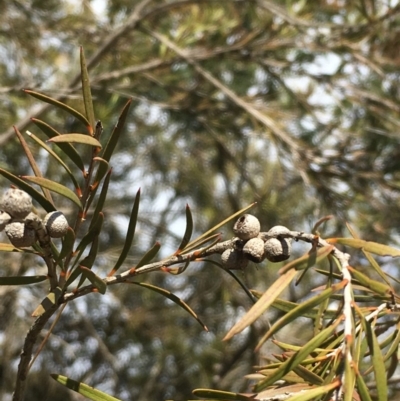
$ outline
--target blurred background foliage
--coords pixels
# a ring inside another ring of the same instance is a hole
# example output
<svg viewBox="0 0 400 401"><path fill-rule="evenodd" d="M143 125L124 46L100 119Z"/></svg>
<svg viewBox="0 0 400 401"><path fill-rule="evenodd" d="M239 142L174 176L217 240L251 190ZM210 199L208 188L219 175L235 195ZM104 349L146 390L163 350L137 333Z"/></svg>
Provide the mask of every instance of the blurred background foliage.
<svg viewBox="0 0 400 401"><path fill-rule="evenodd" d="M157 239L163 244L163 256L174 251L184 231L185 203L192 207L197 234L202 232L247 204L258 201L252 211L260 220L264 231L279 223L295 230L310 232L316 220L330 213L335 217L322 227L322 236L346 236L345 221L350 222L364 239L399 245L400 208L399 79L400 4L396 1L364 0L346 1L192 0L129 0L64 1L0 1L0 166L19 174L31 173L11 126L40 135L40 131L29 119L36 116L63 132L84 132L83 127L61 111L44 106L20 90L27 87L60 99L82 110L79 76L79 45L84 47L90 72L96 116L103 124L108 137L127 98L134 98L126 130L112 159L113 182L105 210L106 222L96 272L104 274L121 250L134 195L139 187L143 188L138 231L126 268L132 266ZM220 340L252 303L231 277L211 264L192 264L184 274L176 277L157 272L142 279L170 290L187 301L211 330L205 333L194 319L161 296L136 286L122 285L111 288L103 298L93 293L68 305L45 348L34 365L28 387L29 400L81 400L51 380L48 373L61 373L128 400L168 399L181 400L192 398L191 390L202 386L246 392L248 384L243 376L273 351L267 345L258 356L253 351L259 333L266 328L266 318L226 344ZM16 365L25 333L34 320L29 316L43 298L45 284L26 288L0 287L0 399L8 401L13 387ZM264 291L277 276L277 267L267 261L258 267L250 266L242 277L249 287ZM2 257L1 275L45 272L36 259L12 254ZM46 177L63 183L65 173L37 147L31 147ZM290 327L280 338L302 341L313 331L306 320ZM286 293L287 299L302 300L317 283L312 276ZM58 198L58 206L68 215L70 206ZM355 252L352 264L363 263L361 256ZM231 226L224 228L224 239L232 236ZM10 184L1 178L0 184L5 190ZM397 381L395 376L391 389L394 397ZM277 315L272 312L267 317L273 321ZM294 247L299 255L305 248ZM386 268L397 267L391 261Z"/></svg>

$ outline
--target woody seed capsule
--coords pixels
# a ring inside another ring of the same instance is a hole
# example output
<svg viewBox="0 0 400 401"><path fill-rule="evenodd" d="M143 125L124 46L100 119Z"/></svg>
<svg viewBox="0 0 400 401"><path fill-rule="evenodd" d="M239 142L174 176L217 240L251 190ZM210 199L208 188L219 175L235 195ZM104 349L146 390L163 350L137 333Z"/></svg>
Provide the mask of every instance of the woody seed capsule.
<svg viewBox="0 0 400 401"><path fill-rule="evenodd" d="M63 213L59 211L54 211L47 214L43 220L43 224L46 228L49 235L53 238L61 238L67 233L69 225Z"/></svg>
<svg viewBox="0 0 400 401"><path fill-rule="evenodd" d="M258 238L251 238L251 239L247 241L243 248L243 252L248 259L256 263L260 263L261 262L265 259L264 252L264 242L262 239Z"/></svg>
<svg viewBox="0 0 400 401"><path fill-rule="evenodd" d="M236 222L233 228L234 234L241 239L246 240L257 237L260 231L260 223L258 219L254 216L250 214L245 214L239 218Z"/></svg>
<svg viewBox="0 0 400 401"><path fill-rule="evenodd" d="M248 259L244 256L243 252L233 249L229 248L231 249L227 249L222 253L221 257L222 265L223 265L225 269L233 270L234 269L243 269L247 267L248 263Z"/></svg>
<svg viewBox="0 0 400 401"><path fill-rule="evenodd" d="M8 224L5 228L5 232L11 243L16 247L29 247L33 245L36 239L35 231L25 226L24 222L13 222Z"/></svg>
<svg viewBox="0 0 400 401"><path fill-rule="evenodd" d="M25 192L19 189L11 188L5 192L0 202L0 209L9 214L12 218L21 219L27 216L32 209L32 198Z"/></svg>

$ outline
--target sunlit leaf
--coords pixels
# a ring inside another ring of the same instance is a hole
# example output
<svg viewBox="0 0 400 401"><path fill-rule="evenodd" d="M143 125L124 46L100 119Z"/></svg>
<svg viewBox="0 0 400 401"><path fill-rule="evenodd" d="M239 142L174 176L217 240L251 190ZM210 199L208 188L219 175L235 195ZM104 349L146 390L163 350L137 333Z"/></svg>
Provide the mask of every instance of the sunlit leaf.
<svg viewBox="0 0 400 401"><path fill-rule="evenodd" d="M0 252L25 252L34 253L33 251L26 249L22 249L18 248L11 244L7 243L0 243Z"/></svg>
<svg viewBox="0 0 400 401"><path fill-rule="evenodd" d="M25 153L26 157L27 158L34 173L37 177L42 177L42 174L38 165L28 145L23 136L15 126L14 128L15 132L20 142L21 146ZM46 188L42 188L43 193L45 197L49 202L53 203L53 201L50 193Z"/></svg>
<svg viewBox="0 0 400 401"><path fill-rule="evenodd" d="M388 295L393 291L391 287L385 283L384 283L371 279L367 276L356 269L350 266L348 266L348 268L352 276L360 283L367 288L381 295Z"/></svg>
<svg viewBox="0 0 400 401"><path fill-rule="evenodd" d="M54 158L65 170L73 183L74 187L79 194L81 192L80 187L76 179L74 174L72 173L70 169L58 155L38 137L30 132L31 131L26 131L26 134L31 138L40 146Z"/></svg>
<svg viewBox="0 0 400 401"><path fill-rule="evenodd" d="M84 174L85 168L82 160L79 154L73 146L69 143L62 143L55 143ZM52 138L57 137L62 135L49 125L42 121L35 118L31 118L32 122L39 127L48 138Z"/></svg>
<svg viewBox="0 0 400 401"><path fill-rule="evenodd" d="M340 382L337 380L333 382L332 383L305 391L299 394L293 396L286 399L286 401L306 401L315 400L317 396L318 397L322 395L326 394L332 391L340 386Z"/></svg>
<svg viewBox="0 0 400 401"><path fill-rule="evenodd" d="M9 172L1 168L0 169L0 174L9 180L22 190L29 194L32 198L40 204L48 213L56 210L53 204L47 199L43 195L20 178Z"/></svg>
<svg viewBox="0 0 400 401"><path fill-rule="evenodd" d="M83 99L85 107L86 117L91 125L88 127L90 135L93 135L93 128L95 125L95 121L93 105L91 91L90 86L90 82L83 48L81 45L80 50L80 57L81 75L82 87Z"/></svg>
<svg viewBox="0 0 400 401"><path fill-rule="evenodd" d="M65 376L57 374L51 374L52 378L61 384L74 391L94 401L122 401L120 400L92 387L85 384L81 382L73 380Z"/></svg>
<svg viewBox="0 0 400 401"><path fill-rule="evenodd" d="M349 246L356 249L362 249L369 252L382 256L400 257L400 250L386 245L374 242L351 238L332 238L327 240L330 244L340 244L344 245Z"/></svg>
<svg viewBox="0 0 400 401"><path fill-rule="evenodd" d="M50 189L49 190L59 194L75 203L79 208L83 208L81 202L77 195L71 190L63 185L51 180L42 177L26 176L21 177L44 188Z"/></svg>
<svg viewBox="0 0 400 401"><path fill-rule="evenodd" d="M47 296L35 310L32 314L33 317L38 317L40 316L55 305L60 297L62 295L63 291L60 287L56 287L53 291L50 292Z"/></svg>
<svg viewBox="0 0 400 401"><path fill-rule="evenodd" d="M383 354L381 350L373 327L370 322L364 322L364 328L370 351L375 378L376 387L377 391L377 401L387 401L388 389L387 382L386 371Z"/></svg>
<svg viewBox="0 0 400 401"><path fill-rule="evenodd" d="M219 400L246 401L253 400L253 397L249 396L247 396L237 393L225 391L208 389L196 389L191 392L197 397L202 398Z"/></svg>
<svg viewBox="0 0 400 401"><path fill-rule="evenodd" d="M78 111L69 106L68 105L48 96L31 90L25 89L23 91L28 94L40 100L55 106L67 112L82 122L85 126L85 127L89 127L90 125L89 121Z"/></svg>
<svg viewBox="0 0 400 401"><path fill-rule="evenodd" d="M0 279L0 285L6 285L10 286L19 285L25 285L37 283L44 281L48 279L48 277L44 275L36 275L34 276L1 276Z"/></svg>
<svg viewBox="0 0 400 401"><path fill-rule="evenodd" d="M263 344L273 335L279 330L283 327L287 325L295 319L304 316L304 312L311 310L315 306L319 304L326 299L327 299L334 293L344 288L347 283L347 280L343 280L342 282L331 286L316 296L300 304L289 312L284 315L273 324L265 335L259 341L256 347L255 351L258 351Z"/></svg>
<svg viewBox="0 0 400 401"><path fill-rule="evenodd" d="M78 143L93 146L102 148L101 147L101 145L99 141L93 137L89 135L82 134L76 133L66 133L68 134L63 134L59 136L53 136L55 137L49 139L48 142L57 143Z"/></svg>
<svg viewBox="0 0 400 401"><path fill-rule="evenodd" d="M294 354L287 360L281 364L281 366L265 379L261 381L254 386L254 391L258 392L262 390L271 385L285 376L289 372L293 370L296 366L303 362L304 359L317 348L329 337L334 333L337 327L342 321L342 319L337 319L337 320L304 345L299 351Z"/></svg>
<svg viewBox="0 0 400 401"><path fill-rule="evenodd" d="M243 330L250 325L262 315L268 308L273 302L292 281L298 273L295 269L291 269L284 274L278 277L278 279L274 282L257 302L252 307L239 322L236 323L226 335L223 340L228 340Z"/></svg>
<svg viewBox="0 0 400 401"><path fill-rule="evenodd" d="M147 283L133 282L129 282L132 284L138 285L156 292L163 295L164 296L181 307L185 310L198 321L201 326L203 327L205 331L209 331L206 325L202 322L198 316L182 299L178 297L174 294L169 291L159 287Z"/></svg>
<svg viewBox="0 0 400 401"><path fill-rule="evenodd" d="M115 273L123 263L127 256L132 244L134 237L136 226L139 208L140 198L140 188L136 195L133 207L131 213L129 224L126 236L124 245L119 257L115 265L108 275L111 276L115 274Z"/></svg>

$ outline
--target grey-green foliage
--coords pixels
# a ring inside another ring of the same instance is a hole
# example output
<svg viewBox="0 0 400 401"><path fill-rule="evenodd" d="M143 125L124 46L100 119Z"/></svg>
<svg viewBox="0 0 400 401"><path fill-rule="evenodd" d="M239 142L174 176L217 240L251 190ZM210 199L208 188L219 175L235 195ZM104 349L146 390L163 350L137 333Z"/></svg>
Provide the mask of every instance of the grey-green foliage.
<svg viewBox="0 0 400 401"><path fill-rule="evenodd" d="M333 236L344 232L344 220L351 220L369 240L395 240L398 233L398 80L397 34L399 6L389 8L377 1L358 1L344 6L326 2L258 1L202 2L149 1L140 15L139 22L125 32L109 47L104 47L119 28L123 27L140 2L108 1L101 20L86 3L75 8L65 2L20 2L2 2L1 71L1 140L0 167L16 165L15 174L29 173L29 167L14 139L8 134L13 124L38 134L38 128L18 120L33 115L37 103L19 90L28 86L55 96L65 96L68 103L83 111L73 80L78 71L78 45L83 45L88 59L100 50L99 60L90 69L96 116L105 123L107 136L128 96L134 99L126 131L112 160L114 181L105 210L105 230L100 239L100 249L105 252L98 269L105 268L117 259L124 235L118 224L128 215L135 191L142 186L142 209L139 217L141 240L134 243L131 263L156 240L172 247L179 243L180 226L172 224L184 215L184 204L190 203L199 233L255 199L259 204L253 211L267 228L280 224L307 232L318 218L329 213L338 217L329 227ZM192 268L176 280L160 274L151 277L152 282L174 289L200 314L214 334L201 334L197 323L156 295L139 288L119 288L109 305L89 296L83 309L90 310L91 323L111 355L129 355L115 376L111 361L100 357L100 348L83 343L91 338L82 324L88 316L70 318L68 310L55 331L61 343L51 343L35 374L42 383L42 372L55 371L69 362L72 375L76 366L82 366L78 379L90 378L93 385L101 384L123 398L147 397L183 399L191 397L190 389L203 386L245 390L246 384L240 379L258 361L252 352L258 327L231 344L218 341L249 302L228 277L209 265L203 268ZM0 359L5 367L15 361L21 344L9 336L17 328L23 332L30 326L29 310L16 291L5 290L2 308L7 336ZM51 109L39 117L63 132L74 132L80 128L67 114ZM253 108L273 121L267 126L203 75L193 61ZM265 289L277 273L264 267L245 273L249 286ZM5 273L25 272L35 266L31 259L19 261L7 256L4 260ZM64 182L66 174L45 157L41 160L45 177ZM3 367L1 391L10 392L13 371ZM186 53L184 58L153 35L162 34ZM41 291L36 288L22 296L40 303ZM298 299L308 291L302 288L291 288L290 299ZM75 355L80 353L92 361L85 367ZM295 141L295 146L278 134L282 131ZM138 319L135 310L143 311Z"/></svg>

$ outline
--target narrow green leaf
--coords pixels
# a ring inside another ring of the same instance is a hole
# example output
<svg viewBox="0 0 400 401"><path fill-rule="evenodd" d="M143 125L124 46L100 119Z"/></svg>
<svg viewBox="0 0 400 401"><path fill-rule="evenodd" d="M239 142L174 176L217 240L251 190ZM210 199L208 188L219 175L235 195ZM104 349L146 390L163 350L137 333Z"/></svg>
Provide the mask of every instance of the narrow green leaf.
<svg viewBox="0 0 400 401"><path fill-rule="evenodd" d="M331 383L323 386L320 386L316 388L306 391L302 392L301 394L295 395L286 399L286 401L306 401L315 400L317 396L318 397L322 395L326 394L332 391L340 386L340 382L338 380L336 381Z"/></svg>
<svg viewBox="0 0 400 401"><path fill-rule="evenodd" d="M85 174L85 168L82 160L79 154L76 150L71 144L67 143L55 143L70 159L79 169L81 171ZM46 123L42 121L32 117L31 121L42 130L45 135L50 138L61 136L62 135Z"/></svg>
<svg viewBox="0 0 400 401"><path fill-rule="evenodd" d="M72 228L68 226L68 230L67 232L62 239L62 245L60 253L58 259L61 260L65 258L66 256L72 252L75 242L76 237L74 232Z"/></svg>
<svg viewBox="0 0 400 401"><path fill-rule="evenodd" d="M139 189L135 198L134 204L132 209L128 228L124 245L119 257L115 265L108 275L111 276L115 274L115 273L123 263L131 247L134 237L136 226L139 208L140 198L140 189Z"/></svg>
<svg viewBox="0 0 400 401"><path fill-rule="evenodd" d="M93 137L89 135L76 133L66 133L68 134L63 134L49 139L48 142L57 143L78 143L97 147L101 148L101 145L99 141Z"/></svg>
<svg viewBox="0 0 400 401"><path fill-rule="evenodd" d="M169 291L159 287L150 284L138 282L129 282L129 283L141 286L156 292L164 296L181 307L185 310L198 321L200 325L204 328L205 331L209 331L206 325L202 322L196 313L192 310L188 304L187 304L181 299L174 294Z"/></svg>
<svg viewBox="0 0 400 401"><path fill-rule="evenodd" d="M159 242L156 242L150 250L146 252L146 253L140 260L135 267L137 269L151 262L157 254L161 246Z"/></svg>
<svg viewBox="0 0 400 401"><path fill-rule="evenodd" d="M6 285L10 286L19 285L25 285L37 283L44 281L48 279L48 277L43 275L36 275L34 276L16 276L0 277L0 285Z"/></svg>
<svg viewBox="0 0 400 401"><path fill-rule="evenodd" d="M95 221L90 227L88 231L84 236L78 245L75 251L75 254L78 254L77 259L79 259L81 255L88 245L93 242L94 239L98 236L101 231L102 226L104 222L104 214L100 211L97 217L98 218L94 217Z"/></svg>
<svg viewBox="0 0 400 401"><path fill-rule="evenodd" d="M369 252L382 256L400 257L400 250L386 245L374 242L351 238L332 238L327 240L329 243L334 244L336 243L344 245L349 246L356 249L362 249Z"/></svg>
<svg viewBox="0 0 400 401"><path fill-rule="evenodd" d="M84 266L80 265L79 268L81 269L83 273L93 285L97 288L99 293L104 294L106 294L105 293L107 289L107 284L98 276L90 269Z"/></svg>
<svg viewBox="0 0 400 401"><path fill-rule="evenodd" d="M307 368L300 365L297 366L297 367L293 369L294 372L308 383L314 385L320 385L324 383L324 380L319 376Z"/></svg>
<svg viewBox="0 0 400 401"><path fill-rule="evenodd" d="M94 401L122 401L114 397L94 388L83 383L58 374L51 374L50 376L55 380L61 384L74 391Z"/></svg>
<svg viewBox="0 0 400 401"><path fill-rule="evenodd" d="M101 190L99 198L97 200L95 209L93 213L93 217L92 219L89 227L91 228L95 222L96 218L95 216L99 216L98 215L103 209L104 204L107 196L111 175L112 170L109 170L103 183L102 190Z"/></svg>
<svg viewBox="0 0 400 401"><path fill-rule="evenodd" d="M86 61L82 45L80 48L80 59L81 71L82 89L84 104L85 105L86 117L89 121L91 130L89 132L90 135L93 135L93 127L95 127L95 121L93 105L92 97L91 93L89 77L87 69Z"/></svg>
<svg viewBox="0 0 400 401"><path fill-rule="evenodd" d="M400 335L399 324L398 322L396 329L396 331L392 334L394 334L394 338L393 339L390 343L390 346L386 354L385 353L384 361L386 361L394 354L398 352L399 348L400 340ZM381 345L380 348L382 348Z"/></svg>
<svg viewBox="0 0 400 401"><path fill-rule="evenodd" d="M71 171L70 169L58 155L38 137L29 131L26 131L26 134L31 138L41 147L49 153L65 170L73 183L74 187L79 194L81 192L80 187L74 175Z"/></svg>
<svg viewBox="0 0 400 401"><path fill-rule="evenodd" d="M301 270L307 269L317 264L327 257L332 251L334 247L332 245L328 245L317 249L318 250L312 250L299 258L294 260L290 262L284 266L279 270L279 274L282 274L292 269Z"/></svg>
<svg viewBox="0 0 400 401"><path fill-rule="evenodd" d="M362 376L360 373L356 375L356 377L357 389L362 401L372 401L371 395L370 394L370 390L367 386Z"/></svg>
<svg viewBox="0 0 400 401"><path fill-rule="evenodd" d="M367 339L370 350L372 360L372 364L374 372L377 392L377 401L386 401L387 399L388 390L386 374L386 370L383 356L374 330L370 322L365 321L364 329L365 329Z"/></svg>
<svg viewBox="0 0 400 401"><path fill-rule="evenodd" d="M112 133L106 145L102 154L102 158L107 161L110 161L112 155L117 144L121 134L124 128L126 120L132 101L130 98L125 105L120 115L117 123L114 128Z"/></svg>
<svg viewBox="0 0 400 401"><path fill-rule="evenodd" d="M0 167L0 174L2 175L28 194L44 208L48 213L56 210L53 204L46 199L43 195L20 178L5 170Z"/></svg>
<svg viewBox="0 0 400 401"><path fill-rule="evenodd" d="M96 195L100 182L109 171L109 163L105 160L99 157L94 157L93 160L94 161L99 164L98 165L98 166L95 178L91 185L91 188L85 211L87 211L90 207Z"/></svg>
<svg viewBox="0 0 400 401"><path fill-rule="evenodd" d="M33 317L38 317L40 316L55 305L60 297L62 295L63 291L60 287L56 287L53 291L50 292L47 296L35 310L32 314Z"/></svg>
<svg viewBox="0 0 400 401"><path fill-rule="evenodd" d="M201 398L205 398L219 400L247 401L252 400L253 400L253 396L247 396L237 393L225 391L209 389L196 389L191 392L195 395L195 396Z"/></svg>
<svg viewBox="0 0 400 401"><path fill-rule="evenodd" d="M234 325L224 338L225 341L231 338L243 330L250 325L259 317L263 314L274 301L291 282L295 278L298 273L295 269L291 269L279 277L268 289L263 295L256 303L245 315L241 320Z"/></svg>
<svg viewBox="0 0 400 401"><path fill-rule="evenodd" d="M193 220L191 212L189 205L186 205L186 227L184 235L180 244L177 251L176 251L174 255L179 255L189 242L192 235L193 229Z"/></svg>
<svg viewBox="0 0 400 401"><path fill-rule="evenodd" d="M322 331L303 346L299 351L294 354L287 360L281 364L281 366L270 375L263 380L262 380L254 386L254 391L258 392L262 390L271 385L282 378L288 373L301 363L302 363L304 359L324 342L329 337L333 334L340 323L342 323L342 318L338 319L332 324Z"/></svg>
<svg viewBox="0 0 400 401"><path fill-rule="evenodd" d="M35 175L42 178L42 174L38 165L28 145L23 136L15 126L14 125L14 130L20 142L21 146L24 151L27 158ZM46 199L53 204L55 204L54 203L52 199L51 194L47 189L43 188L42 187L42 191Z"/></svg>
<svg viewBox="0 0 400 401"><path fill-rule="evenodd" d="M199 242L204 240L206 238L211 234L227 223L241 214L245 212L256 204L256 202L255 202L233 214L215 226L208 230L208 231L201 235L197 238L189 243L187 247L185 249L185 253L189 252L197 247Z"/></svg>
<svg viewBox="0 0 400 401"><path fill-rule="evenodd" d="M391 285L387 276L382 270L379 265L375 260L370 253L362 249L362 251L374 269L385 282L389 285ZM358 235L357 234L353 228L351 227L349 223L346 223L346 225L351 234L355 239L359 239Z"/></svg>
<svg viewBox="0 0 400 401"><path fill-rule="evenodd" d="M17 248L11 244L7 243L0 243L0 252L25 252L29 251L29 253L34 253L30 250L18 248Z"/></svg>
<svg viewBox="0 0 400 401"><path fill-rule="evenodd" d="M357 281L367 288L380 295L387 295L387 296L393 291L391 287L385 283L384 283L371 279L356 269L350 266L348 266L348 268L352 276L357 279Z"/></svg>
<svg viewBox="0 0 400 401"><path fill-rule="evenodd" d="M344 376L343 381L344 397L343 401L352 401L353 397L355 382L356 379L354 370L350 362L346 356L345 354L344 357Z"/></svg>
<svg viewBox="0 0 400 401"><path fill-rule="evenodd" d="M40 100L53 105L67 112L83 123L87 129L90 125L90 124L86 117L76 110L66 104L59 101L46 95L31 90L25 89L23 91L28 94Z"/></svg>
<svg viewBox="0 0 400 401"><path fill-rule="evenodd" d="M52 191L61 195L75 203L81 210L82 205L77 195L71 190L63 185L56 182L42 177L28 176L23 176L22 178Z"/></svg>
<svg viewBox="0 0 400 401"><path fill-rule="evenodd" d="M256 353L264 343L279 330L283 327L287 325L295 319L304 316L304 313L310 310L315 306L319 304L330 297L334 293L339 291L345 287L348 282L347 280L343 280L343 281L337 284L333 285L314 297L300 304L289 312L276 321L270 328L265 335L261 338L255 349Z"/></svg>

